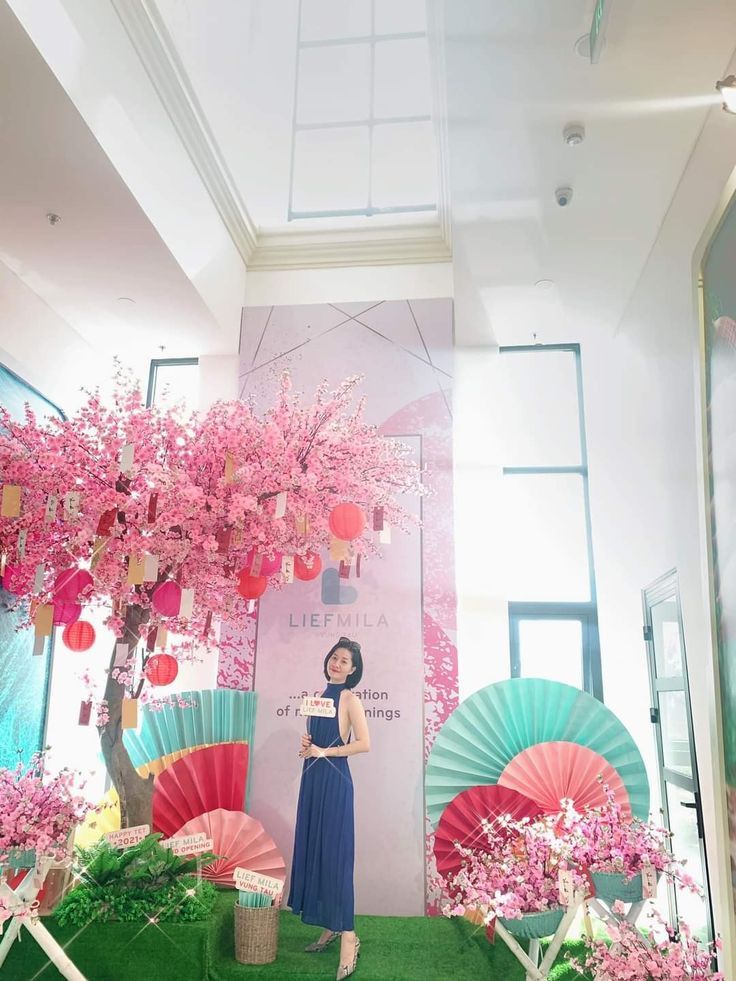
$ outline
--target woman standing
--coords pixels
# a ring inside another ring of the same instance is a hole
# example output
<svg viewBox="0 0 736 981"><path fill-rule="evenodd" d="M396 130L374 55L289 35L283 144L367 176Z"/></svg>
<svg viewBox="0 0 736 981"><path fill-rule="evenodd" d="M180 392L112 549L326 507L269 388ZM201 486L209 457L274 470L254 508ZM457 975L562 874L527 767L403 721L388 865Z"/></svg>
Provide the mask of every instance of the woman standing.
<svg viewBox="0 0 736 981"><path fill-rule="evenodd" d="M354 931L354 822L353 785L347 757L370 750L369 734L362 702L351 690L361 681L363 668L360 644L342 636L325 657L323 670L328 683L322 697L332 699L336 710L334 717L308 717L308 734L303 735L300 755L304 760L297 811L294 848L288 904L307 923L325 927L319 939L306 948L307 952L323 952L337 937L341 937L340 965L337 974L338 981L354 973L361 944Z"/></svg>

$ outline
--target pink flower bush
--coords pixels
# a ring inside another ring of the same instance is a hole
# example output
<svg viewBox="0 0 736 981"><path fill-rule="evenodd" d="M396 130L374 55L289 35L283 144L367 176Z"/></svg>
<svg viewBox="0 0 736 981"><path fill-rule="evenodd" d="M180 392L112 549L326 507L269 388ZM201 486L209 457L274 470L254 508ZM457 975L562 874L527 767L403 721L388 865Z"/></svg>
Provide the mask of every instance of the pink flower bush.
<svg viewBox="0 0 736 981"><path fill-rule="evenodd" d="M456 843L456 847L463 859L463 867L456 873L440 879L440 884L452 901L442 908L445 916L463 915L469 909L481 910L487 922L498 916L516 920L526 913L542 912L560 906L559 887L559 871L568 867L565 841L557 833L557 816L531 822L526 818L517 822L509 818L502 819L501 824L485 826L484 848L466 848ZM588 880L575 869L570 869L575 890L585 890Z"/></svg>
<svg viewBox="0 0 736 981"><path fill-rule="evenodd" d="M66 769L52 776L45 771L43 757L35 756L25 773L21 764L14 770L0 768L0 864L7 860L9 850L33 850L39 855L61 858L66 853L67 841L70 833L92 808L80 793L84 787L74 772Z"/></svg>
<svg viewBox="0 0 736 981"><path fill-rule="evenodd" d="M612 945L602 940L587 940L587 954L583 959L573 958L572 962L579 971L589 971L597 981L700 981L704 979L715 981L725 976L713 969L715 950L720 948L720 943L706 947L696 941L685 923L681 922L677 932L656 913L651 916L655 922L644 934L627 922L608 927Z"/></svg>
<svg viewBox="0 0 736 981"><path fill-rule="evenodd" d="M606 803L598 807L585 809L579 813L574 811L570 801L562 801L564 836L568 846L567 857L580 867L594 873L616 873L630 879L638 875L647 863L659 873L664 873L677 879L681 886L696 892L700 891L692 877L685 873L683 865L674 858L671 849L672 834L664 827L625 816L621 806L608 786L604 786Z"/></svg>

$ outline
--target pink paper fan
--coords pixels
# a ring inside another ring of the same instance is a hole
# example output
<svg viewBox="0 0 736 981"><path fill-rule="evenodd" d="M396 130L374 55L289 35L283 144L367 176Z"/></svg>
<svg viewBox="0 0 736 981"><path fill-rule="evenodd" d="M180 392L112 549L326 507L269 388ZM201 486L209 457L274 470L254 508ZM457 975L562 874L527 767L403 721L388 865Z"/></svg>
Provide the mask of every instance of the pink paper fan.
<svg viewBox="0 0 736 981"><path fill-rule="evenodd" d="M438 871L443 875L457 872L461 868L462 857L454 846L456 841L465 847L475 847L485 851L488 845L488 839L482 825L483 821L490 822L499 835L507 833L501 819L508 815L516 821L524 817L536 818L541 812L541 808L532 800L516 791L496 785L485 785L470 788L460 793L445 807L436 830L434 848Z"/></svg>
<svg viewBox="0 0 736 981"><path fill-rule="evenodd" d="M500 785L523 794L538 803L545 813L557 813L560 809L560 800L570 798L578 811L587 806L594 807L604 804L606 799L602 784L607 784L627 817L632 816L628 794L618 773L605 758L587 747L575 743L550 741L533 745L519 753L507 764L498 781Z"/></svg>
<svg viewBox="0 0 736 981"><path fill-rule="evenodd" d="M153 829L169 837L186 822L200 815L218 808L235 811L243 810L250 749L246 743L221 743L197 750L174 762L156 777L153 794L152 813Z"/></svg>
<svg viewBox="0 0 736 981"><path fill-rule="evenodd" d="M236 867L243 867L284 881L286 873L284 860L273 840L266 832L259 821L243 812L231 811L219 808L192 819L176 831L176 836L186 836L204 832L213 842L212 851L221 858L203 868L202 875L217 884L233 888L234 884L233 872Z"/></svg>

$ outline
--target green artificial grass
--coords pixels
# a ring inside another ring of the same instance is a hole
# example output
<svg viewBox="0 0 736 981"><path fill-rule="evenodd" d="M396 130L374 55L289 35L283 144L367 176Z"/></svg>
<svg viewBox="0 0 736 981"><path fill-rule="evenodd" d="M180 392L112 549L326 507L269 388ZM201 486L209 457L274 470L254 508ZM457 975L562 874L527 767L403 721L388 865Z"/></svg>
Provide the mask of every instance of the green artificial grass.
<svg viewBox="0 0 736 981"><path fill-rule="evenodd" d="M234 960L233 909L238 894L233 891L219 891L212 920L200 923L164 923L157 926L121 923L93 924L85 929L61 928L51 917L43 920L89 981L248 981L252 979L291 981L299 977L334 979L339 959L339 943L320 954L305 954L302 949L320 933L318 928L306 926L289 911L281 914L278 960L262 967L241 965ZM522 967L500 940L490 946L483 931L460 919L358 916L355 924L363 946L355 981L525 981ZM57 981L62 978L27 932L22 930L22 942L15 944L0 973L3 981ZM564 961L565 954L580 946L567 943L550 977L551 981L580 981L580 975Z"/></svg>

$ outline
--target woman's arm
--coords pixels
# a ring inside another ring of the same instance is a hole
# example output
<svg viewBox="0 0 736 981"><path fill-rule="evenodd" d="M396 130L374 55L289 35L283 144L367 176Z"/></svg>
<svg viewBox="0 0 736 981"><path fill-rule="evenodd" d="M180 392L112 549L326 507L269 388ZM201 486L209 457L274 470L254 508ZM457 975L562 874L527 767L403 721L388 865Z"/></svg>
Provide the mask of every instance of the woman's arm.
<svg viewBox="0 0 736 981"><path fill-rule="evenodd" d="M348 714L349 721L355 738L346 745L329 747L321 751L325 757L340 757L356 755L360 753L370 752L370 741L368 727L364 708L360 699L353 692L346 693Z"/></svg>

